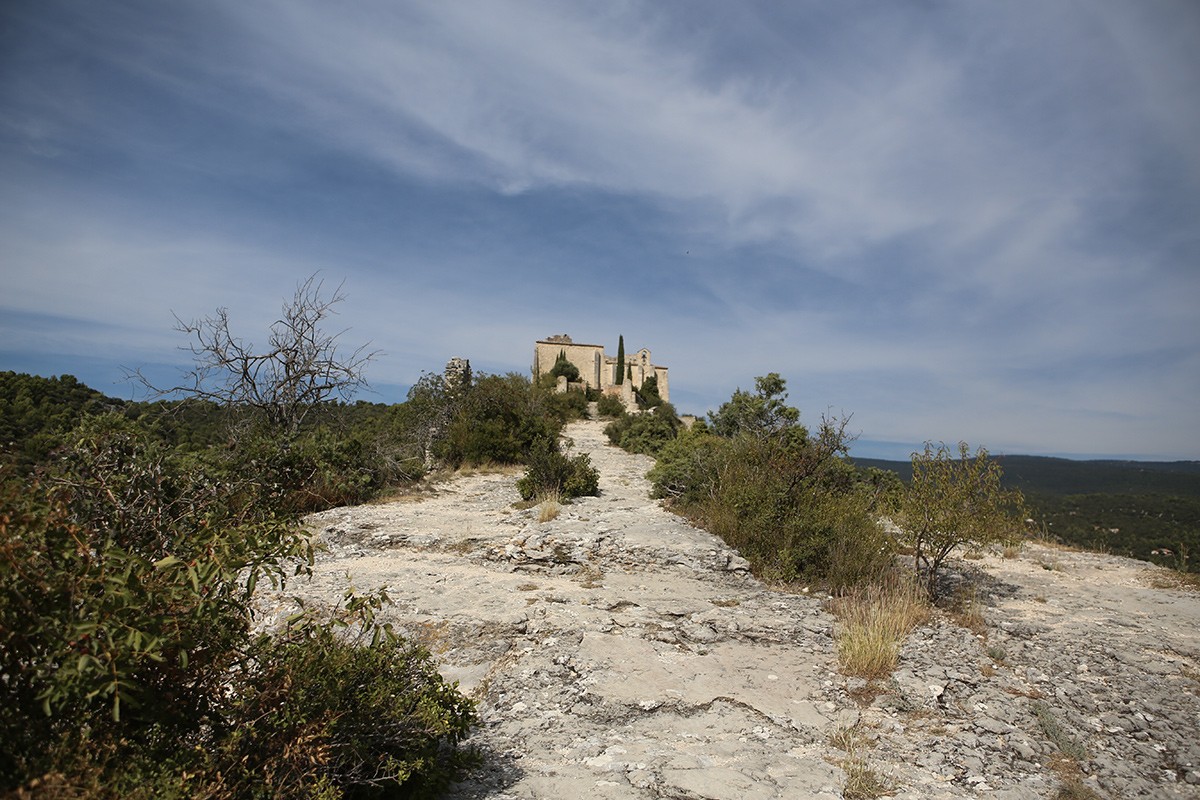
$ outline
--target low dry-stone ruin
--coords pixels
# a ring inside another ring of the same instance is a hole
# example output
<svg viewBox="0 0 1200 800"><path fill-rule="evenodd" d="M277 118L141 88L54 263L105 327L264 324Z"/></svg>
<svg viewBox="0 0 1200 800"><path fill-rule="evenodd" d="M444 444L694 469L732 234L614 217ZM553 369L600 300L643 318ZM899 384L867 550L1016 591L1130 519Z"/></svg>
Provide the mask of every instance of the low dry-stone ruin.
<svg viewBox="0 0 1200 800"><path fill-rule="evenodd" d="M943 615L908 638L896 674L876 692L837 672L833 621L822 598L774 590L755 580L738 554L650 501L644 474L653 462L609 447L598 422L581 422L568 428L577 451L588 452L601 472L601 495L569 504L555 521L538 524L535 509L516 510L515 474L473 475L445 484L430 499L330 510L310 519L327 545L311 581L290 588L311 600L336 604L348 583L363 591L386 586L397 603L388 616L434 652L446 674L479 700L482 723L471 739L487 760L450 794L457 798L841 798L846 783L848 731L860 741L856 756L891 786L895 798L1051 798L1064 778L1063 749L1078 747L1079 781L1103 798L1200 798L1200 603L1196 594L1166 587L1168 572L1122 558L1030 548L1015 560L991 556L958 564L979 582L987 633L974 634ZM289 603L279 596L274 610L285 614Z"/></svg>

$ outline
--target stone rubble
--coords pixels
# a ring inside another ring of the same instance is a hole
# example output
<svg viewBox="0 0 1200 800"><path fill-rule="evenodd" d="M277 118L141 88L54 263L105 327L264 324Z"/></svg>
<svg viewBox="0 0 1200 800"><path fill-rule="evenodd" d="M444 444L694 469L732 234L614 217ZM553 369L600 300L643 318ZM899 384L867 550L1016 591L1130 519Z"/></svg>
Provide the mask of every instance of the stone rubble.
<svg viewBox="0 0 1200 800"><path fill-rule="evenodd" d="M444 675L478 700L481 723L469 742L484 754L484 764L450 792L453 798L738 798L841 798L847 754L832 743L849 728L870 741L856 753L901 798L1052 798L1060 782L1061 748L1079 747L1083 783L1102 797L1200 798L1200 598L1194 593L1149 586L1153 568L1126 559L1029 547L1015 560L991 556L955 565L977 585L987 631L976 635L943 613L909 637L892 679L873 686L837 672L833 619L823 597L779 591L756 581L737 552L649 500L645 473L654 462L608 446L599 421L569 426L576 452L588 452L601 474L601 495L564 505L558 519L538 524L537 509L516 509L515 473L459 477L426 500L333 509L309 519L326 546L311 577L274 599L276 615L288 613L292 594L310 603L336 604L349 585L363 592L385 586L395 603L383 616L434 652Z"/></svg>

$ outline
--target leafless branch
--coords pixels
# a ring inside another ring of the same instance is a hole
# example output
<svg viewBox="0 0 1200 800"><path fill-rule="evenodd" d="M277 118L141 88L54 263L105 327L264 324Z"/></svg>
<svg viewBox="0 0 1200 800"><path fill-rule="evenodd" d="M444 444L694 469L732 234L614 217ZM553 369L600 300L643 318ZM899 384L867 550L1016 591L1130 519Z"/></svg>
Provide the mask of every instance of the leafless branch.
<svg viewBox="0 0 1200 800"><path fill-rule="evenodd" d="M380 354L366 343L348 352L341 351L341 339L348 329L329 334L321 325L337 313L335 307L345 299L342 283L329 297L324 295L324 282L313 275L298 285L293 298L283 305L280 318L271 324L266 348L258 353L253 343L233 335L228 309L220 307L212 315L186 322L177 315L175 329L188 337L189 343L184 348L193 356L193 367L184 373L179 384L166 388L155 386L139 371L130 376L159 397L177 395L257 411L270 426L290 435L298 430L308 413L330 399L347 400L366 385L365 367Z"/></svg>

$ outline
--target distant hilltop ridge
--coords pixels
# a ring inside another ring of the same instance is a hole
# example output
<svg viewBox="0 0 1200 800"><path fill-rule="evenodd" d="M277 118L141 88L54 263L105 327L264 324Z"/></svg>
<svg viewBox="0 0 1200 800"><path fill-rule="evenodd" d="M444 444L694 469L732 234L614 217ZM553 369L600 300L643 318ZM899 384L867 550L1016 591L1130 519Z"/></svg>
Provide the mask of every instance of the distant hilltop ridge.
<svg viewBox="0 0 1200 800"><path fill-rule="evenodd" d="M1080 460L1041 456L1017 455L995 455L994 459L1004 470L1005 485L1027 492L1032 491L1059 494L1110 493L1136 494L1155 493L1200 497L1200 461L1159 462L1122 460ZM907 481L911 478L911 462L853 457L854 464L864 467L873 467L894 471Z"/></svg>
<svg viewBox="0 0 1200 800"><path fill-rule="evenodd" d="M535 342L533 362L534 380L550 372L561 353L579 370L580 382L587 388L618 396L631 394L650 378L656 379L658 393L664 402L669 402L669 388L668 367L653 364L650 349L642 348L625 356L624 363L625 376L621 376L618 371L619 357L605 354L603 345L576 343L568 334L557 334Z"/></svg>

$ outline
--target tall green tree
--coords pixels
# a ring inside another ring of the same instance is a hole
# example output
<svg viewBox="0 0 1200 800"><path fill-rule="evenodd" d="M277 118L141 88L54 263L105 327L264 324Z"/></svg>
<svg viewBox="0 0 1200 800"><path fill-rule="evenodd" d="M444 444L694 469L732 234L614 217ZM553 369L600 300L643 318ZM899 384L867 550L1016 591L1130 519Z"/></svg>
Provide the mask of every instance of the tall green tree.
<svg viewBox="0 0 1200 800"><path fill-rule="evenodd" d="M619 335L616 376L616 383L619 385L623 383L625 378L625 356L623 335Z"/></svg>

